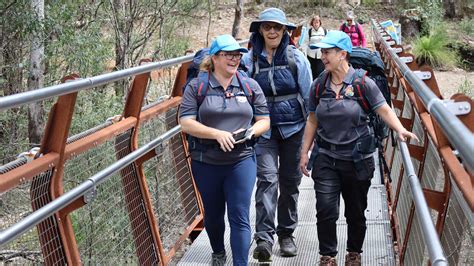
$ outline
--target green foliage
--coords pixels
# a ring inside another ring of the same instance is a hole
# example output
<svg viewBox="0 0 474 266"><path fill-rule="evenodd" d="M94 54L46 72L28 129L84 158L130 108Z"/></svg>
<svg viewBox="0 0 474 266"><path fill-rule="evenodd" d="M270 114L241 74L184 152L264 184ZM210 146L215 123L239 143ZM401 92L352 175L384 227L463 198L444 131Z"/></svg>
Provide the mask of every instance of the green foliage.
<svg viewBox="0 0 474 266"><path fill-rule="evenodd" d="M51 85L59 80L66 74L74 72L83 77L96 75L104 72L104 64L108 59L113 58L113 41L104 33L103 24L98 22L85 25L79 25L78 18L88 19L81 9L79 4L75 3L57 3L45 6L45 12L46 16L45 25L45 33L50 39L46 46L45 57L47 61L48 67L45 78L45 86Z"/></svg>
<svg viewBox="0 0 474 266"><path fill-rule="evenodd" d="M444 15L444 11L441 0L405 0L400 2L403 9L402 13L409 11L413 18L418 20L422 22L421 35L424 36L429 36L432 32L437 30L440 24L442 24L443 19ZM414 16L415 13L418 16Z"/></svg>
<svg viewBox="0 0 474 266"><path fill-rule="evenodd" d="M457 92L460 93L462 93L474 100L474 88L473 90L474 85L466 76L462 84L457 88Z"/></svg>
<svg viewBox="0 0 474 266"><path fill-rule="evenodd" d="M364 0L362 5L364 6L371 7L371 8L377 6L379 2L378 0Z"/></svg>
<svg viewBox="0 0 474 266"><path fill-rule="evenodd" d="M464 18L459 24L461 30L468 35L474 38L474 18Z"/></svg>
<svg viewBox="0 0 474 266"><path fill-rule="evenodd" d="M428 36L423 36L419 37L414 41L413 48L413 52L416 56L417 62L420 64L427 64L435 68L452 68L458 62L457 55L454 51L450 50L447 46L449 40L447 36L443 31L444 30L440 30Z"/></svg>

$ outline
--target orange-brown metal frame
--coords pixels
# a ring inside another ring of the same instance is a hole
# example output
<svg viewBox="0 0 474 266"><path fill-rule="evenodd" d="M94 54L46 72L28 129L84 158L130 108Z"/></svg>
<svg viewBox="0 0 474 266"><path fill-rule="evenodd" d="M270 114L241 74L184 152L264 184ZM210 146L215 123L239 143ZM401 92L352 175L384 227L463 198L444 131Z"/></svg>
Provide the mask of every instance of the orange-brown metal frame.
<svg viewBox="0 0 474 266"><path fill-rule="evenodd" d="M393 86L396 79L405 90L414 109L419 114L425 134L425 142L423 147L415 145L409 145L410 155L420 161L418 176L420 179L423 175L425 159L428 148L428 135L437 147L443 166L443 170L445 177L445 181L443 191L436 191L425 188L423 189L429 208L436 210L438 213L436 224L436 229L440 236L443 232L444 222L448 206L449 196L451 192L451 185L449 175L450 172L459 188L463 189L462 193L470 208L474 211L474 177L463 168L459 161L454 155L450 145L446 137L435 120L430 115L424 107L420 98L415 94L410 86L406 81L387 51L389 47L385 47L379 43L376 43L376 47L380 52L389 72L388 78L391 91L397 96L400 86ZM400 234L398 231L398 221L396 213L396 204L401 192L401 184L403 176L403 165L399 177L399 183L395 193L395 197L391 199L391 204L393 208L391 211L396 237L398 243L400 263L403 265L405 255L413 221L415 208L413 202L410 208L409 223L406 230L405 239L400 239ZM413 59L412 63L407 64L411 70L427 71L431 73L432 78L424 81L427 86L441 99L441 95L434 76L432 69L426 66L418 67ZM474 111L459 117L462 122L472 131L474 131ZM464 95L453 95L454 101L466 101L470 102L472 111L473 105L471 99ZM414 115L411 119L401 119L406 128L411 128L413 124ZM400 118L402 116L403 108L403 101L395 101L394 106L401 110ZM398 54L400 56L415 56L403 52ZM393 159L393 155L389 164L392 167ZM389 191L391 187L389 183L387 187Z"/></svg>

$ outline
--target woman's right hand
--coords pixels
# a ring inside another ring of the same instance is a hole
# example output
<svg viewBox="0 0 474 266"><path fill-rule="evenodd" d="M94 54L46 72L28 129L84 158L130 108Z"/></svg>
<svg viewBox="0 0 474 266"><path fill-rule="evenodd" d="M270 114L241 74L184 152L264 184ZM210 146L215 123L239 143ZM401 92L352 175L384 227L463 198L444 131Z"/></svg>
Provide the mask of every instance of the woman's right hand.
<svg viewBox="0 0 474 266"><path fill-rule="evenodd" d="M224 152L228 152L232 150L234 147L234 140L232 136L232 133L226 131L220 130L216 130L214 138L219 143L220 147Z"/></svg>
<svg viewBox="0 0 474 266"><path fill-rule="evenodd" d="M309 176L309 173L307 169L307 165L309 161L309 158L307 153L302 153L300 157L300 163L299 165L300 169L304 175Z"/></svg>

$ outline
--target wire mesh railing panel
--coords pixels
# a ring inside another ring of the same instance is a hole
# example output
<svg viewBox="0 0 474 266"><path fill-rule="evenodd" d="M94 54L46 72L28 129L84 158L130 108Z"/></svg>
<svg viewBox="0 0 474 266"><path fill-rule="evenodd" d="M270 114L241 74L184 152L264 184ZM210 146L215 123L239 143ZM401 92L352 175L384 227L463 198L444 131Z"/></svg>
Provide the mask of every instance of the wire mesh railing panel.
<svg viewBox="0 0 474 266"><path fill-rule="evenodd" d="M402 166L402 160L399 147L397 147L399 146L395 147L394 156L391 169L392 185L393 194L394 192L395 194L397 190L399 185L399 180L401 177L400 170L401 172Z"/></svg>
<svg viewBox="0 0 474 266"><path fill-rule="evenodd" d="M404 173L402 180L400 192L398 201L396 207L396 214L398 218L399 224L400 234L401 240L402 242L405 238L407 228L409 216L413 200L412 199L410 185L407 177Z"/></svg>
<svg viewBox="0 0 474 266"><path fill-rule="evenodd" d="M415 112L412 132L416 134L420 141L418 144L419 146L423 146L426 140L425 139L425 134L426 132L422 124L421 118L420 118L419 114Z"/></svg>
<svg viewBox="0 0 474 266"><path fill-rule="evenodd" d="M79 92L77 96L74 112L69 132L69 136L73 136L80 133L88 130L104 123L107 119L117 115L122 114L124 107L125 101L121 100L123 96L117 94L113 87L118 88L124 86L122 81L118 81L114 86L98 87L92 90L87 90Z"/></svg>
<svg viewBox="0 0 474 266"><path fill-rule="evenodd" d="M415 213L414 215L409 237L406 248L405 247L404 265L426 265L427 260L425 254L425 244L423 238L422 231L421 227L419 223L417 214Z"/></svg>
<svg viewBox="0 0 474 266"><path fill-rule="evenodd" d="M85 265L134 264L157 264L158 258L154 252L150 252L148 247L140 246L153 243L152 235L149 229L147 217L140 186L136 173L135 165L131 164L113 175L97 186L96 195L92 202L70 214L76 239L82 261ZM130 153L130 138L132 129L116 137L116 139L105 142L94 150L83 154L82 160L88 160L93 166L73 176L69 179L80 183L86 178L101 170L102 164L93 164L98 160L104 160L105 165L109 165L118 159ZM75 167L72 163L71 174Z"/></svg>
<svg viewBox="0 0 474 266"><path fill-rule="evenodd" d="M395 148L395 147L393 144L392 137L390 136L386 138L385 149L385 158L387 163L390 168L392 164L393 152Z"/></svg>
<svg viewBox="0 0 474 266"><path fill-rule="evenodd" d="M404 100L403 109L402 117L405 118L411 119L413 117L414 113L413 108L409 100L409 97L408 97L405 92L404 96Z"/></svg>
<svg viewBox="0 0 474 266"><path fill-rule="evenodd" d="M461 199L452 192L449 199L448 208L445 220L443 231L440 239L449 265L474 265L474 225L470 224L466 215L463 211L460 204L460 200L462 201L465 199ZM472 212L471 214L471 220L472 218Z"/></svg>
<svg viewBox="0 0 474 266"><path fill-rule="evenodd" d="M179 238L183 233L195 220L200 214L197 199L187 161L182 144L181 134L175 136L165 143L160 148L156 148L157 156L143 164L146 178L152 201L154 213L159 225L160 234L164 249L168 251L176 244ZM143 125L142 133L146 132L150 135L154 134L154 125L157 119L154 119Z"/></svg>
<svg viewBox="0 0 474 266"><path fill-rule="evenodd" d="M101 170L102 170L117 160L115 145L115 140L111 139L91 148L84 152L76 155L65 162L63 182L64 191L66 192L83 182ZM123 139L123 143L128 143L129 139Z"/></svg>
<svg viewBox="0 0 474 266"><path fill-rule="evenodd" d="M441 163L440 158L434 143L429 138L428 148L426 153L426 157L423 174L422 174L420 182L422 187L425 188L438 191L443 191L444 184L445 178L442 164Z"/></svg>
<svg viewBox="0 0 474 266"><path fill-rule="evenodd" d="M162 97L170 93L171 89L174 85L175 79L179 66L179 65L175 66L154 70L150 74L150 78L148 84L147 91L143 102L143 106L148 105L156 101Z"/></svg>
<svg viewBox="0 0 474 266"><path fill-rule="evenodd" d="M139 132L138 140L139 146L141 146L149 142L170 129L177 125L177 112L179 108L175 107L157 115L152 119L140 125Z"/></svg>
<svg viewBox="0 0 474 266"><path fill-rule="evenodd" d="M37 226L23 233L19 238L2 247L0 251L0 263L25 264L66 264L65 257L59 235L59 231L54 218L50 217L42 222ZM0 229L3 230L10 227L29 215L35 210L45 205L51 201L50 190L50 184L52 172L51 169L36 176L30 181L24 182L12 189L0 194Z"/></svg>

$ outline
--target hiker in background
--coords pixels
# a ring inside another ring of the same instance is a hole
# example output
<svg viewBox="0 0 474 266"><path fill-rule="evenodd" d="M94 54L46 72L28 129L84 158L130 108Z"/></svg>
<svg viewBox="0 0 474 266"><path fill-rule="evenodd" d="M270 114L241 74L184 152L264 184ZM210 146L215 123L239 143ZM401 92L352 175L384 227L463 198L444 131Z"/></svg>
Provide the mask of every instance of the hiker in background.
<svg viewBox="0 0 474 266"><path fill-rule="evenodd" d="M344 32L350 37L352 45L355 47L358 46L366 48L366 41L364 33L362 27L359 23L356 22L356 18L355 14L351 11L346 12L346 22L342 23L339 30Z"/></svg>
<svg viewBox="0 0 474 266"><path fill-rule="evenodd" d="M311 49L310 46L320 42L322 38L326 35L327 31L326 29L322 27L322 22L319 16L313 16L310 21L309 25L308 36L308 42L306 48L306 52L308 60L310 63L312 72L312 76L314 79L318 77L320 73L322 73L324 69L324 65L321 59L321 54L320 49Z"/></svg>
<svg viewBox="0 0 474 266"><path fill-rule="evenodd" d="M281 256L297 256L297 248L293 234L298 222L297 205L302 174L298 166L306 115L305 100L307 99L312 78L309 63L303 53L290 44L290 37L287 30L292 30L296 27L287 21L285 13L281 10L276 8L268 8L260 13L258 20L251 23L250 28L251 35L250 39L251 51L243 56L242 63L249 76L255 79L261 87L266 97L271 119L271 129L259 138L256 149L257 157L257 188L255 197L256 205L256 228L255 237L257 245L252 256L262 262L270 260L274 239L275 231L278 236ZM275 215L277 211L278 226L275 226Z"/></svg>
<svg viewBox="0 0 474 266"><path fill-rule="evenodd" d="M204 223L212 248L212 265L224 265L226 260L226 252L224 248L224 234L225 228L224 215L227 207L228 218L231 229L231 244L233 261L233 265L247 265L251 238L251 231L249 217L249 210L252 193L256 177L256 160L254 147L255 139L269 129L269 116L264 95L260 87L255 81L243 76L237 70L242 54L248 50L241 47L231 35L220 35L211 44L208 57L201 64L203 71L186 86L181 105L179 119L183 131L191 136L189 141L192 163L192 173L202 198L205 212ZM233 134L243 129L247 129L248 134L240 141L236 141ZM242 90L250 89L252 94L248 97ZM201 80L204 75L205 79Z"/></svg>
<svg viewBox="0 0 474 266"><path fill-rule="evenodd" d="M340 31L329 31L327 35L321 42L316 44L316 48L321 48L322 59L325 64L325 71L322 76L313 82L309 102L309 115L306 125L301 153L300 169L308 176L308 152L313 142L316 147L312 152L315 159L312 163L312 176L316 193L317 229L319 243L320 265L336 265L337 245L336 222L339 216L339 202L341 193L344 200L345 206L344 214L348 223L346 265L361 265L361 255L366 229L366 220L364 212L367 207L367 195L374 172L374 138L369 129L367 120L368 112L376 112L398 135L399 140L406 141L407 137L417 139L414 134L406 130L387 103L374 81L367 77L362 70L355 70L348 61L352 48L351 40L346 34Z"/></svg>

